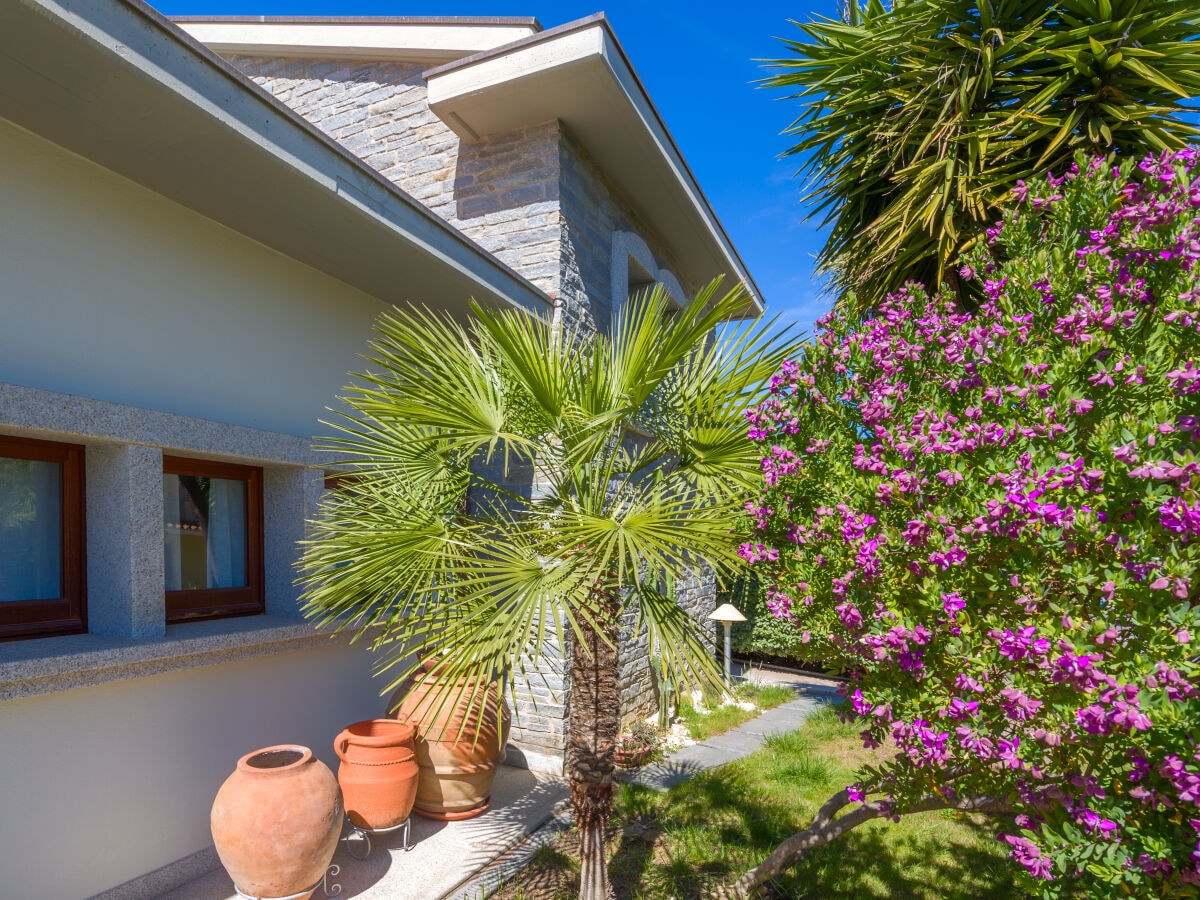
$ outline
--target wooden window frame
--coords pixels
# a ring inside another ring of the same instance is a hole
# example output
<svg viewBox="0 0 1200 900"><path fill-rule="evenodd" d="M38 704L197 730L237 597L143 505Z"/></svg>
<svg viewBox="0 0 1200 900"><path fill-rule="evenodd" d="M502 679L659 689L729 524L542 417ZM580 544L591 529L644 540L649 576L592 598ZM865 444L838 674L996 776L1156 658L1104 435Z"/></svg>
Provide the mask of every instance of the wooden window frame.
<svg viewBox="0 0 1200 900"><path fill-rule="evenodd" d="M258 467L163 455L163 474L229 479L246 482L246 587L165 591L166 623L171 624L190 621L264 614L265 608L263 537L264 533L262 469Z"/></svg>
<svg viewBox="0 0 1200 900"><path fill-rule="evenodd" d="M80 445L12 436L0 435L0 456L12 458L59 463L61 467L60 506L61 597L50 599L0 602L0 640L84 633L87 627L85 520L84 447Z"/></svg>

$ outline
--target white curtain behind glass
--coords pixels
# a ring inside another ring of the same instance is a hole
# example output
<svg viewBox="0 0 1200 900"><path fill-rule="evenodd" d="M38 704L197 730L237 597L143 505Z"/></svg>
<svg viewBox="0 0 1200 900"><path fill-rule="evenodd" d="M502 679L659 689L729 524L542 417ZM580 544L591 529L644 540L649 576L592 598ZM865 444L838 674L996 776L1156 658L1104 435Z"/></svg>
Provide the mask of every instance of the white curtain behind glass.
<svg viewBox="0 0 1200 900"><path fill-rule="evenodd" d="M0 601L12 601L59 598L61 594L61 464L52 462L5 458L0 458Z"/></svg>
<svg viewBox="0 0 1200 900"><path fill-rule="evenodd" d="M181 491L178 475L164 475L164 554L165 590L170 591L182 589L181 503L180 498Z"/></svg>
<svg viewBox="0 0 1200 900"><path fill-rule="evenodd" d="M245 530L245 482L226 479L212 478L210 482L207 550L208 554L208 587L219 588L246 586L245 558L246 539Z"/></svg>
<svg viewBox="0 0 1200 900"><path fill-rule="evenodd" d="M246 586L246 483L237 480L168 474L164 476L164 545L165 587L167 591Z"/></svg>

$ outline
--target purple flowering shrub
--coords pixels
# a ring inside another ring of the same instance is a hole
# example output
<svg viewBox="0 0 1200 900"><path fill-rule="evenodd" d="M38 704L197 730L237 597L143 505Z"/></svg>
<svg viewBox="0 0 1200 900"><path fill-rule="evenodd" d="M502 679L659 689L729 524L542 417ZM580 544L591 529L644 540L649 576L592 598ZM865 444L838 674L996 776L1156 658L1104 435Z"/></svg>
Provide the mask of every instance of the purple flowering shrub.
<svg viewBox="0 0 1200 900"><path fill-rule="evenodd" d="M766 400L748 413L751 438L762 446L763 494L750 508L742 554L763 581L773 615L793 621L812 657L850 673L847 714L858 719L868 747L891 739L898 753L885 767L864 770L847 796L885 816L965 798L993 798L1016 814L999 838L1029 874L1031 890L1049 895L1081 877L1090 896L1200 897L1200 666L1197 655L1200 534L1200 154L1190 149L1121 166L1082 158L1066 175L1017 184L1014 206L960 273L981 288L979 308L969 313L911 283L864 320L833 312L801 358L784 364Z"/></svg>

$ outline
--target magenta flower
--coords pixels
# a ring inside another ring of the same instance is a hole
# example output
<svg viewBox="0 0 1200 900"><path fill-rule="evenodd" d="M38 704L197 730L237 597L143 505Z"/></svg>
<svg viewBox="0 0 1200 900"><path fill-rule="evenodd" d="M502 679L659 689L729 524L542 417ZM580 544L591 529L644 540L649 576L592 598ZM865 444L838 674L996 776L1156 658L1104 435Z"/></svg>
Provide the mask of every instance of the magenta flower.
<svg viewBox="0 0 1200 900"><path fill-rule="evenodd" d="M901 813L900 798L976 793L1011 798L1021 834L1000 836L1031 879L1047 880L1060 869L1087 881L1098 843L1119 872L1137 874L1142 894L1168 896L1200 879L1200 751L1200 674L1196 667L1196 576L1200 559L1200 151L1190 148L1118 164L1081 159L1073 170L1019 184L1002 218L961 262L960 280L978 292L969 305L911 283L862 316L835 308L802 353L782 367L746 421L763 474L762 491L744 510L740 554L764 587L768 611L792 623L804 653L847 672L846 713L859 719L867 747L891 739L899 752L878 764L878 786Z"/></svg>

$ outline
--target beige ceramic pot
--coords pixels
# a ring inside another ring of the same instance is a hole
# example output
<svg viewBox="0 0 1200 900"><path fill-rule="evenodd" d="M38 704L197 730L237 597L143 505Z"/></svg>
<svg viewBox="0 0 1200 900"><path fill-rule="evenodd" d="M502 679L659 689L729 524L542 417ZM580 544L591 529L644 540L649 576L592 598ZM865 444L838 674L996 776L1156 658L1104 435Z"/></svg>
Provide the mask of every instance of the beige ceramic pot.
<svg viewBox="0 0 1200 900"><path fill-rule="evenodd" d="M239 760L236 769L218 791L211 813L212 834L220 860L242 894L262 898L311 897L311 889L321 882L335 851L343 823L342 795L333 773L304 746L278 745L251 752Z"/></svg>
<svg viewBox="0 0 1200 900"><path fill-rule="evenodd" d="M407 819L412 809L417 791L419 769L415 754L415 725L393 719L376 719L355 723L341 732L333 744L341 763L338 770L338 781L342 789L347 816L354 825L370 830L383 830L397 826Z"/></svg>
<svg viewBox="0 0 1200 900"><path fill-rule="evenodd" d="M485 700L481 706L478 698L472 698L471 682L466 682L456 703L452 694L445 702L439 691L442 684L428 665L413 683L401 687L393 697L389 706L399 720L415 723L417 727L416 755L420 773L414 811L424 817L447 820L471 818L484 812L490 803L490 790L498 768L503 762L511 715L497 682L487 684Z"/></svg>

